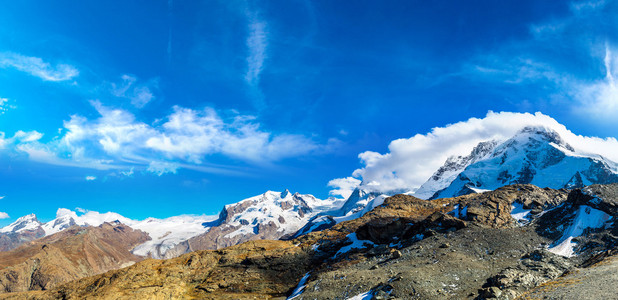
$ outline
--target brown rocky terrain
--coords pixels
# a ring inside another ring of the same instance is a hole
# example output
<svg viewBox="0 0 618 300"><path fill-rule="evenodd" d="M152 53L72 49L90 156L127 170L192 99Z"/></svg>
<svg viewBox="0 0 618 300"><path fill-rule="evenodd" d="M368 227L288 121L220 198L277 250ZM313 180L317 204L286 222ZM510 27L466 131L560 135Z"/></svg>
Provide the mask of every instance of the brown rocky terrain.
<svg viewBox="0 0 618 300"><path fill-rule="evenodd" d="M544 292L543 286L562 287L578 274L593 274L599 278L611 270L612 260L603 260L615 246L618 235L612 221L601 228L584 230L583 236L575 238L575 257L564 257L547 251L548 246L555 244L566 228L575 222L575 213L583 206L600 210L615 218L618 196L618 185L596 186L571 191L543 189L529 185L512 185L491 192L427 201L404 195L391 196L381 205L360 218L340 223L327 230L311 233L290 241L254 241L216 251L197 251L169 260L147 260L125 268L67 283L47 291L5 294L9 299L179 299L259 299L284 298L292 293L301 278L308 274L297 299L346 299L363 293L373 299L513 299L524 294L532 299ZM530 211L531 219L520 223L511 216L511 209L514 202ZM563 299L566 294L553 288L550 299ZM613 288L613 276L595 288Z"/></svg>
<svg viewBox="0 0 618 300"><path fill-rule="evenodd" d="M133 247L149 239L148 235L140 231L136 231L125 225L118 223L105 223L98 227L73 227L58 233L25 244L11 251L5 252L0 252L0 292L13 292L33 290L46 290L69 281L105 272L132 264L143 259L130 253Z"/></svg>
<svg viewBox="0 0 618 300"><path fill-rule="evenodd" d="M42 237L46 234L43 229L40 227L34 230L27 230L17 233L13 232L5 233L0 233L0 252L7 251L14 249L23 244L37 239Z"/></svg>

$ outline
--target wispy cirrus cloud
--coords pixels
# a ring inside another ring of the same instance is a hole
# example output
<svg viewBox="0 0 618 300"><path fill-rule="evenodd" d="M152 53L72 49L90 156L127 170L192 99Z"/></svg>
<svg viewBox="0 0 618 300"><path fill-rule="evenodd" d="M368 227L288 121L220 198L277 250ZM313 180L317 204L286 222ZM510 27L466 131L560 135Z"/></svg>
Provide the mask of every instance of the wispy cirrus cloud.
<svg viewBox="0 0 618 300"><path fill-rule="evenodd" d="M506 84L512 87L522 87L518 91L525 97L533 98L570 108L572 114L585 116L593 114L596 118L585 118L593 122L618 123L618 87L614 79L618 74L618 35L615 30L618 25L618 15L614 14L618 6L618 1L575 1L570 4L570 14L560 18L556 18L537 24L529 24L530 35L526 38L510 41L499 47L483 53L464 64L463 71L456 75L475 81Z"/></svg>
<svg viewBox="0 0 618 300"><path fill-rule="evenodd" d="M259 109L263 109L265 105L264 100L264 96L259 86L261 74L265 66L265 62L267 58L268 40L268 26L266 21L261 19L258 12L246 8L245 13L247 20L247 30L248 34L246 39L247 55L246 59L247 67L244 78L250 90L250 93L255 106Z"/></svg>
<svg viewBox="0 0 618 300"><path fill-rule="evenodd" d="M12 52L0 52L0 68L12 68L40 78L46 81L63 81L70 80L79 75L79 71L74 66L60 63L53 66L49 63L44 61L43 58L27 56Z"/></svg>
<svg viewBox="0 0 618 300"><path fill-rule="evenodd" d="M150 102L155 99L153 90L158 89L158 80L154 79L140 84L136 76L126 74L121 76L122 83L111 83L111 91L114 96L130 100L132 105L137 108L142 108Z"/></svg>
<svg viewBox="0 0 618 300"><path fill-rule="evenodd" d="M248 84L252 86L259 84L260 73L261 73L264 66L264 63L267 57L266 52L268 44L267 32L266 30L267 26L265 21L260 20L255 14L248 13L249 22L248 29L249 34L247 38L246 43L248 49L247 64L247 71L245 75L245 79Z"/></svg>

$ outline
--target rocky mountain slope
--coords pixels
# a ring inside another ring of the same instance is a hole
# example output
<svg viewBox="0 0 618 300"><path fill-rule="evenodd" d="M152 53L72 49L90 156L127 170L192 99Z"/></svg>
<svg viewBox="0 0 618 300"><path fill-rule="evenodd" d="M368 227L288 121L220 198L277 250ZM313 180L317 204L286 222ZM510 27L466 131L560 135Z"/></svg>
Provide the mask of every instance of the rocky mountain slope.
<svg viewBox="0 0 618 300"><path fill-rule="evenodd" d="M594 184L604 184L618 182L618 165L614 162L601 156L580 151L576 147L565 142L560 135L551 129L540 127L528 127L523 129L511 138L500 143L493 141L481 143L466 157L452 157L425 183L416 191L415 196L425 199L431 199L456 196L476 192L495 189L505 185L529 183L542 187L561 188L576 188Z"/></svg>
<svg viewBox="0 0 618 300"><path fill-rule="evenodd" d="M149 238L146 233L134 230L127 226L117 222L115 223L105 223L97 227L82 227L74 226L55 234L25 244L11 251L0 252L0 292L13 292L33 290L45 290L69 281L97 274L127 266L143 259L144 258L132 254L130 250L135 246L145 241Z"/></svg>
<svg viewBox="0 0 618 300"><path fill-rule="evenodd" d="M569 277L577 269L604 274L598 262L612 256L618 237L618 229L614 222L618 211L618 185L611 184L572 190L543 189L530 185L506 186L495 191L427 201L405 195L398 195L385 199L383 204L356 219L341 222L326 230L312 232L290 241L254 241L215 251L197 251L169 260L147 260L126 268L71 282L48 291L4 295L10 299L97 299L108 298L123 299L146 298L259 299L291 296L295 299L483 299L491 298L512 299L526 292ZM614 282L597 283L609 293L618 291Z"/></svg>

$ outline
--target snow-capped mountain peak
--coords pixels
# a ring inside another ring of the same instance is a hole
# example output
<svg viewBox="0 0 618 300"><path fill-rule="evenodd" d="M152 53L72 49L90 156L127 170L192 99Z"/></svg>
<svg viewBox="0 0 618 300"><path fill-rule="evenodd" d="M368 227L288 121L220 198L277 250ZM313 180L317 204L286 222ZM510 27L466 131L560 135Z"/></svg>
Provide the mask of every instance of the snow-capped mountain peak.
<svg viewBox="0 0 618 300"><path fill-rule="evenodd" d="M413 195L422 199L429 199L439 190L443 189L456 179L457 176L467 167L472 164L485 158L495 149L499 142L495 140L488 141L479 143L476 147L474 147L470 154L466 156L452 156L447 159L444 165L437 170L428 181L423 184Z"/></svg>
<svg viewBox="0 0 618 300"><path fill-rule="evenodd" d="M35 214L28 214L30 215L23 216L19 218L14 222L7 226L0 229L0 233L7 233L12 232L17 233L25 231L31 231L36 230L40 227L42 223L38 221L38 220Z"/></svg>
<svg viewBox="0 0 618 300"><path fill-rule="evenodd" d="M561 137L556 131L546 127L525 127L512 137L499 143L492 147L482 143L477 146L468 157L460 159L449 159L417 192L415 196L426 199L449 197L485 190L492 190L505 185L520 183L530 183L540 187L563 188L571 188L598 183L605 183L618 182L616 163L598 155L580 152Z"/></svg>

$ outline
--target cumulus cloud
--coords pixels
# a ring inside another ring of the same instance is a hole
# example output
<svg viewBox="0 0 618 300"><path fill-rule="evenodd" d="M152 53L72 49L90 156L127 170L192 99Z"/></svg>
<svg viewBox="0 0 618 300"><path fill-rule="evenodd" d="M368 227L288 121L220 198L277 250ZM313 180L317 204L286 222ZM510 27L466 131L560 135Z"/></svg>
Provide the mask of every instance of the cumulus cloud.
<svg viewBox="0 0 618 300"><path fill-rule="evenodd" d="M134 76L125 74L121 77L122 81L121 83L112 83L112 94L117 97L129 99L132 105L138 108L142 108L151 101L155 98L153 90L158 88L158 84L157 80L151 80L145 83L137 83L138 79Z"/></svg>
<svg viewBox="0 0 618 300"><path fill-rule="evenodd" d="M572 145L578 152L599 154L614 161L618 161L618 141L614 138L608 138L588 137L574 134L554 119L541 113L530 114L530 113L490 112L483 118L475 118L442 127L433 128L429 133L416 135L410 138L393 140L389 145L389 152L384 154L368 151L358 155L364 167L353 171L353 178L362 179L364 188L371 189L383 192L389 191L414 190L424 183L445 162L448 157L456 155L467 155L479 142L491 140L504 140L511 137L520 130L527 126L540 126L554 130L568 143ZM345 190L351 188L355 182L348 177L331 181L330 186ZM337 190L330 193L344 195Z"/></svg>
<svg viewBox="0 0 618 300"><path fill-rule="evenodd" d="M316 154L331 150L338 145L339 141L333 138L325 144L318 144L313 140L302 135L288 134L274 134L262 129L260 123L252 116L236 114L225 118L212 108L197 110L176 106L173 111L162 123L158 121L152 125L138 121L134 115L126 110L108 107L97 101L90 102L101 116L94 119L89 119L79 115L74 115L64 123L64 135L56 137L45 143L41 141L43 135L35 131L29 132L18 131L12 138L6 138L0 132L0 146L25 154L32 160L49 164L100 169L123 169L128 177L134 173L128 170L133 167L141 168L159 175L176 172L177 168L189 168L199 171L229 173L224 166L217 166L206 163L210 155L222 155L252 164L263 165L288 158L311 154Z"/></svg>
<svg viewBox="0 0 618 300"><path fill-rule="evenodd" d="M97 177L95 176L86 176L85 179L87 181L93 181L97 179Z"/></svg>
<svg viewBox="0 0 618 300"><path fill-rule="evenodd" d="M79 71L73 66L66 64L58 64L54 66L37 57L31 57L11 52L0 52L0 68L12 68L40 78L46 81L63 81L70 80L79 75Z"/></svg>
<svg viewBox="0 0 618 300"><path fill-rule="evenodd" d="M6 219L11 217L7 214L9 213L4 212L0 212L0 219Z"/></svg>
<svg viewBox="0 0 618 300"><path fill-rule="evenodd" d="M339 196L343 198L347 198L351 195L355 188L356 188L361 184L361 180L351 177L344 178L339 178L328 181L328 186L334 188L334 189L329 192L330 195L335 196Z"/></svg>

